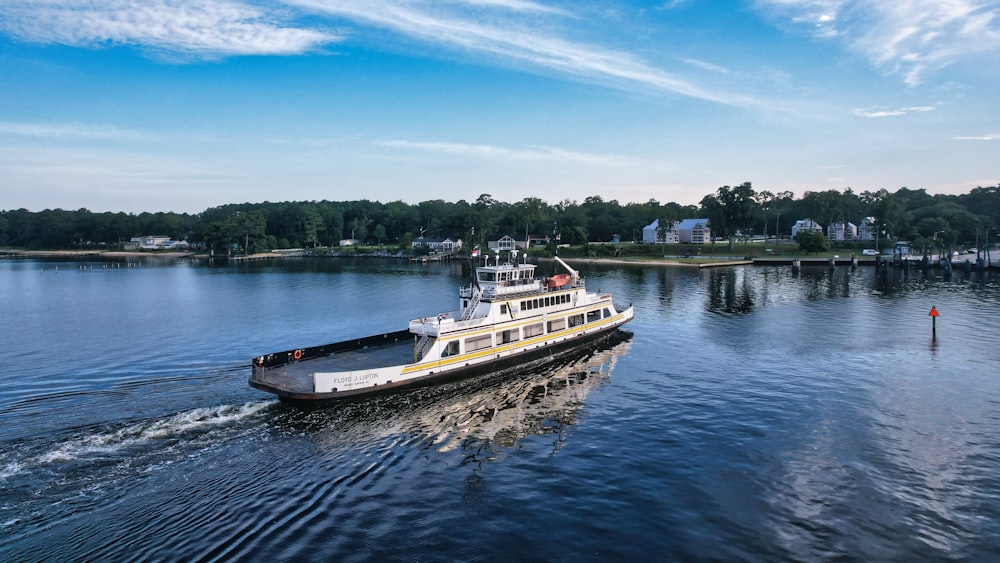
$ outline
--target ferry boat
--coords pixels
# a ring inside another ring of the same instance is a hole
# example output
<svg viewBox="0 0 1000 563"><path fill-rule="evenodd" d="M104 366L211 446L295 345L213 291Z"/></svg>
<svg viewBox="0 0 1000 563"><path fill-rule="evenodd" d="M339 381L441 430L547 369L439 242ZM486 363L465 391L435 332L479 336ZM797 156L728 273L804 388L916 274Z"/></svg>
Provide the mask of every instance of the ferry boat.
<svg viewBox="0 0 1000 563"><path fill-rule="evenodd" d="M459 289L459 309L409 321L408 329L334 343L267 354L254 358L249 385L291 401L327 400L429 384L439 380L472 375L548 359L613 332L633 318L633 307L614 304L610 293L589 292L578 272L556 256L556 261L568 272L540 279L536 278L536 265L527 263L527 256L519 263L514 249L501 264L501 254L484 257L483 265L477 265L471 283Z"/></svg>

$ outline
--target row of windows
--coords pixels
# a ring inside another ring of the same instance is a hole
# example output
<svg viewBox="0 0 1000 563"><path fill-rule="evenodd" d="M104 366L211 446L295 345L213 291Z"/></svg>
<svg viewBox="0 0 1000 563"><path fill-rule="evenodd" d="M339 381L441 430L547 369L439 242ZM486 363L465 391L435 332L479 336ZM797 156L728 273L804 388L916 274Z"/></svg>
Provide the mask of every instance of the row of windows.
<svg viewBox="0 0 1000 563"><path fill-rule="evenodd" d="M489 271L482 271L478 272L480 281L489 282L493 282L530 281L534 279L534 269L511 269L513 270Z"/></svg>
<svg viewBox="0 0 1000 563"><path fill-rule="evenodd" d="M497 333L497 344L507 344L519 341L523 338L527 339L549 333L553 333L585 324L595 322L601 319L611 317L611 312L607 307L602 310L589 311L586 315L582 313L563 318L551 320L544 324L540 322L527 325L521 328L513 328ZM489 348L493 345L491 335L487 334L464 339L464 347L466 353ZM460 353L459 341L450 341L442 353L442 357L447 357Z"/></svg>
<svg viewBox="0 0 1000 563"><path fill-rule="evenodd" d="M562 293L562 294L523 300L519 303L522 311L555 305L569 303L571 294L569 293Z"/></svg>

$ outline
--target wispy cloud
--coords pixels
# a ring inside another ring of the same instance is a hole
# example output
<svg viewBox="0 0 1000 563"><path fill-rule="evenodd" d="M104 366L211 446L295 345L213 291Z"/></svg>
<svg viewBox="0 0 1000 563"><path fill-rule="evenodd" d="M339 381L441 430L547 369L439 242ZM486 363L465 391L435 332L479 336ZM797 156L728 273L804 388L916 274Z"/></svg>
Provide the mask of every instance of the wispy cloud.
<svg viewBox="0 0 1000 563"><path fill-rule="evenodd" d="M451 0L451 3L473 6L501 8L517 12L532 13L546 13L553 14L568 15L568 13L561 9L534 2L518 0Z"/></svg>
<svg viewBox="0 0 1000 563"><path fill-rule="evenodd" d="M155 0L7 0L0 3L0 31L22 40L94 48L123 45L142 49L168 60L206 59L255 54L284 55L312 51L342 40L344 35L330 31L334 23L372 28L456 53L489 58L491 63L513 66L630 91L675 94L727 105L747 107L764 105L759 101L731 90L708 87L686 77L663 70L626 51L567 38L581 33L577 15L564 8L528 0L387 0L367 2L348 0ZM702 63L699 70L706 70L709 63Z"/></svg>
<svg viewBox="0 0 1000 563"><path fill-rule="evenodd" d="M957 136L951 138L957 140L987 141L991 141L1000 140L1000 134L985 134L987 135L971 136Z"/></svg>
<svg viewBox="0 0 1000 563"><path fill-rule="evenodd" d="M375 143L381 146L416 151L440 153L499 161L555 161L607 166L624 166L636 164L638 159L625 156L610 154L601 154L578 152L544 146L530 146L523 149L515 149L491 145L469 144L446 142L420 142L401 140L382 140Z"/></svg>
<svg viewBox="0 0 1000 563"><path fill-rule="evenodd" d="M410 1L356 2L344 0L285 0L290 4L331 17L343 18L356 23L392 31L406 37L457 51L490 56L510 64L529 65L537 69L571 76L584 81L597 82L629 90L641 90L676 94L733 106L760 106L760 102L749 97L729 91L709 89L645 63L626 52L568 40L550 31L550 27L530 19L506 18L494 11L460 10L442 9L441 4L429 1ZM507 7L520 2L498 2L487 3ZM463 6L481 3L467 2Z"/></svg>
<svg viewBox="0 0 1000 563"><path fill-rule="evenodd" d="M0 4L0 29L22 40L87 47L99 47L113 45L129 45L160 52L169 57L183 56L205 58L233 55L266 54L294 54L312 50L339 40L338 36L323 30L287 25L289 13L280 11L266 11L254 5L226 0L208 2L196 0L6 0Z"/></svg>
<svg viewBox="0 0 1000 563"><path fill-rule="evenodd" d="M923 113L935 110L935 106L919 106L917 107L907 107L892 109L856 109L852 112L859 117L872 118L890 117L901 116L916 113Z"/></svg>
<svg viewBox="0 0 1000 563"><path fill-rule="evenodd" d="M725 67L712 63L698 59L682 58L681 61L697 68L720 74L728 75L733 73L732 71Z"/></svg>
<svg viewBox="0 0 1000 563"><path fill-rule="evenodd" d="M0 136L10 136L29 137L49 139L72 139L119 141L146 141L153 140L154 136L144 132L124 129L110 125L97 125L74 123L42 123L20 122L0 122Z"/></svg>
<svg viewBox="0 0 1000 563"><path fill-rule="evenodd" d="M977 54L1000 52L1000 6L989 0L910 0L903 2L876 0L757 0L757 5L776 19L786 21L819 37L842 40L847 48L861 53L877 67L893 74L902 76L906 83L913 85L921 83L927 74Z"/></svg>

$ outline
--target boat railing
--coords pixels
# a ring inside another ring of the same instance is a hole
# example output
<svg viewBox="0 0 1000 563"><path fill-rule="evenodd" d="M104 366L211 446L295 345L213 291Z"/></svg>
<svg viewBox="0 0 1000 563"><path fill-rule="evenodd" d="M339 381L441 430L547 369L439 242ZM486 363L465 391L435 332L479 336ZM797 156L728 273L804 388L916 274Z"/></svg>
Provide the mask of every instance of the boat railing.
<svg viewBox="0 0 1000 563"><path fill-rule="evenodd" d="M470 319L474 313L480 302L480 294L476 293L473 293L471 301L462 313L461 320L465 321Z"/></svg>
<svg viewBox="0 0 1000 563"><path fill-rule="evenodd" d="M424 335L419 341L417 346L417 350L416 354L415 361L419 361L424 358L426 354L429 350L433 343L435 339L431 337Z"/></svg>

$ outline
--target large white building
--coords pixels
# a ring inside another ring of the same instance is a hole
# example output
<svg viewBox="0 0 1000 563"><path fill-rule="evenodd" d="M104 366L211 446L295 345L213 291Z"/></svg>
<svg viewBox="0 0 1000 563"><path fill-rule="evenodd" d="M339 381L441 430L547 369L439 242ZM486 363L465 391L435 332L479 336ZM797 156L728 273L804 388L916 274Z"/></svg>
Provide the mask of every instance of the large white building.
<svg viewBox="0 0 1000 563"><path fill-rule="evenodd" d="M679 242L678 225L677 221L670 222L661 229L659 219L655 219L652 223L643 228L642 241L645 244L675 244Z"/></svg>
<svg viewBox="0 0 1000 563"><path fill-rule="evenodd" d="M873 217L865 217L861 222L858 234L858 239L862 241L873 241L877 239L876 219Z"/></svg>
<svg viewBox="0 0 1000 563"><path fill-rule="evenodd" d="M711 242L711 232L709 226L709 221L706 217L696 219L686 219L680 222L677 228L679 241L680 243L693 244L705 244Z"/></svg>
<svg viewBox="0 0 1000 563"><path fill-rule="evenodd" d="M796 237L799 232L810 231L823 232L822 228L818 223L811 219L807 218L796 221L791 230L792 240Z"/></svg>
<svg viewBox="0 0 1000 563"><path fill-rule="evenodd" d="M849 222L842 222L838 223L832 223L827 228L827 239L833 241L853 241L858 239L858 230L857 226Z"/></svg>

